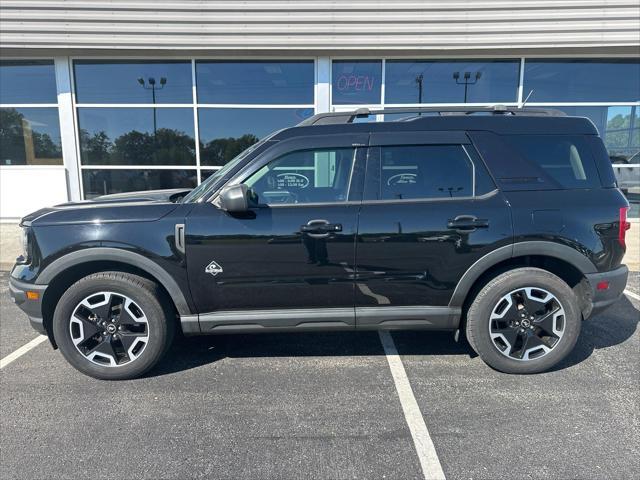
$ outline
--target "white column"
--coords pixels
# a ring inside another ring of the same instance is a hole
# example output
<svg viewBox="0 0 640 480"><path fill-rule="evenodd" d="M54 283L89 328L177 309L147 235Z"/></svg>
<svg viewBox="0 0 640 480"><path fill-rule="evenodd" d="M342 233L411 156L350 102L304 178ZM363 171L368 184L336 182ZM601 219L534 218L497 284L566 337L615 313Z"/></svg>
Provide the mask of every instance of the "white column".
<svg viewBox="0 0 640 480"><path fill-rule="evenodd" d="M71 67L69 57L54 57L55 67L58 105L63 161L66 172L68 199L72 201L76 201L81 200L79 157L77 147L74 109L73 104L71 74Z"/></svg>
<svg viewBox="0 0 640 480"><path fill-rule="evenodd" d="M330 91L331 69L331 61L329 57L319 57L317 60L316 97L316 113L324 113L330 111Z"/></svg>

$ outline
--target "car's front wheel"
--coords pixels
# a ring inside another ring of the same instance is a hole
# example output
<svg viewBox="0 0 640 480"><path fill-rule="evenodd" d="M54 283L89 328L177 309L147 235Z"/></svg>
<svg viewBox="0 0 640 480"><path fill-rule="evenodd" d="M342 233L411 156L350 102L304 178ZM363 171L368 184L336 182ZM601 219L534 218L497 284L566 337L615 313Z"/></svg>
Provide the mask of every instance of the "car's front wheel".
<svg viewBox="0 0 640 480"><path fill-rule="evenodd" d="M172 314L162 300L162 293L156 284L145 278L124 272L100 272L88 276L74 283L61 297L54 313L53 324L54 337L62 353L69 363L79 371L95 378L113 380L130 379L142 375L155 365L170 346L174 331Z"/></svg>
<svg viewBox="0 0 640 480"><path fill-rule="evenodd" d="M498 370L508 373L537 373L550 369L568 355L574 347L580 332L582 319L574 292L562 279L547 271L536 268L518 268L497 276L481 289L468 310L466 331L469 342L485 363Z"/></svg>

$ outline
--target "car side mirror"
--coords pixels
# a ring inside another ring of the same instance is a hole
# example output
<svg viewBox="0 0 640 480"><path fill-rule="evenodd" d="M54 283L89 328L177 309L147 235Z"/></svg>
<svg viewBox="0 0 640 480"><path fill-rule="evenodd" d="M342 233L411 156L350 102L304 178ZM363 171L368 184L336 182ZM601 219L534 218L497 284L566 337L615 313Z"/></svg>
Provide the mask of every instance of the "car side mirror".
<svg viewBox="0 0 640 480"><path fill-rule="evenodd" d="M222 209L231 213L239 213L248 212L250 205L250 198L249 187L244 184L237 184L224 188L220 194L220 205Z"/></svg>

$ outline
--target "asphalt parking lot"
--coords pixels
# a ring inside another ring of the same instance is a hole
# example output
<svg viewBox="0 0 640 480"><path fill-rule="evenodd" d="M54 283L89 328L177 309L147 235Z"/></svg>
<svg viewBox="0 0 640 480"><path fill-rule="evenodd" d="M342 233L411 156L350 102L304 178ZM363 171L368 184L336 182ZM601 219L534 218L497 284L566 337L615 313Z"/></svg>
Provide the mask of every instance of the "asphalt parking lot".
<svg viewBox="0 0 640 480"><path fill-rule="evenodd" d="M78 373L44 342L0 370L0 478L186 478L425 479L393 376L378 333L343 333L241 335L180 339L160 366L143 379L124 382L96 381ZM449 333L401 332L391 334L447 479L541 479L545 478L628 479L640 471L639 402L640 364L639 301L626 296L606 312L586 322L574 353L553 372L529 376L502 375L486 366L463 344L456 344ZM6 272L0 277L0 359L36 337L25 317L8 299ZM640 275L634 274L627 289L640 294Z"/></svg>

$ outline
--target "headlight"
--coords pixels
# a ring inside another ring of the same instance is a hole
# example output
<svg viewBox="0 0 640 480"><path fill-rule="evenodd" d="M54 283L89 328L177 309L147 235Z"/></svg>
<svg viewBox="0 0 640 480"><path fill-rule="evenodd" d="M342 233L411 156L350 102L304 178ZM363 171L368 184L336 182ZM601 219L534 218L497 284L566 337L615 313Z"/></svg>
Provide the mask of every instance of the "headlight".
<svg viewBox="0 0 640 480"><path fill-rule="evenodd" d="M25 262L29 259L29 229L23 227L22 230L22 256Z"/></svg>

